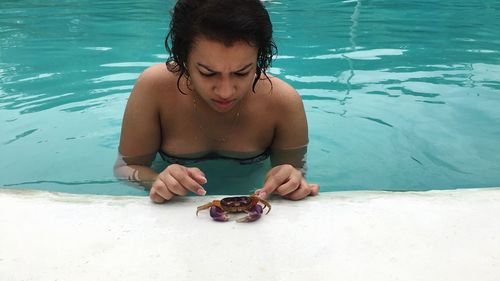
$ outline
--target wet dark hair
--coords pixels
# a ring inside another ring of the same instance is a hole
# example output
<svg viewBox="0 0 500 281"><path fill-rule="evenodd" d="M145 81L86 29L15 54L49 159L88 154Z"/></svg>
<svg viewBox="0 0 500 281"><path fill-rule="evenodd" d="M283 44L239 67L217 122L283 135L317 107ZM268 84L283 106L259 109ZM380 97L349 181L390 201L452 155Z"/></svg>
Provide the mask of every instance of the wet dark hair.
<svg viewBox="0 0 500 281"><path fill-rule="evenodd" d="M180 91L179 83L182 76L190 77L186 67L186 63L195 39L201 36L211 40L217 41L229 46L238 41L245 41L258 49L257 58L256 77L253 83L252 89L255 93L255 86L262 73L270 81L265 71L271 64L273 56L278 52L272 37L272 25L269 15L260 0L178 0L172 12L172 18L170 24L170 30L165 40L165 46L170 55L166 63L168 70L178 74L177 86Z"/></svg>

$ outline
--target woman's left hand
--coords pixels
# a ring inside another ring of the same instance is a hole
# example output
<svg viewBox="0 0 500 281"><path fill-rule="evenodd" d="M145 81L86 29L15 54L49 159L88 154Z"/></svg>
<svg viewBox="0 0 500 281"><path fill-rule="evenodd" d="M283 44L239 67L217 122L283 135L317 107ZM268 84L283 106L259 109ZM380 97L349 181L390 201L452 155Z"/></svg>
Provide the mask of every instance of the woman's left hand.
<svg viewBox="0 0 500 281"><path fill-rule="evenodd" d="M314 196L318 194L319 190L319 184L308 184L303 176L302 172L291 165L285 164L283 165L275 166L269 171L266 177L265 182L263 187L255 192L259 197L264 198L271 194L277 194L287 199L294 200L299 200L309 196Z"/></svg>

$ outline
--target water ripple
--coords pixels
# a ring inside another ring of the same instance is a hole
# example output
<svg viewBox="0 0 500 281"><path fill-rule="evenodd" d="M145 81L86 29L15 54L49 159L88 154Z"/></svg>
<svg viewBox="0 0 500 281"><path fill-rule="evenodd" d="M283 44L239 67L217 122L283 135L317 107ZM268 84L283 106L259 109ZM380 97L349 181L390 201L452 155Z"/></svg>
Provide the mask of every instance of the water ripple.
<svg viewBox="0 0 500 281"><path fill-rule="evenodd" d="M32 130L28 130L22 133L17 135L12 139L4 143L6 145L14 142L29 135L30 135L38 130L39 129L30 129Z"/></svg>
<svg viewBox="0 0 500 281"><path fill-rule="evenodd" d="M325 82L329 83L331 82L335 82L338 80L337 77L331 76L299 76L285 75L285 78L288 80L292 81L310 83Z"/></svg>
<svg viewBox="0 0 500 281"><path fill-rule="evenodd" d="M141 73L120 73L116 74L106 75L104 76L90 79L91 82L94 83L112 82L115 81L133 81L137 79L140 74Z"/></svg>
<svg viewBox="0 0 500 281"><path fill-rule="evenodd" d="M158 62L120 62L118 63L110 63L99 65L102 67L127 67L125 68L134 67L148 67Z"/></svg>
<svg viewBox="0 0 500 281"><path fill-rule="evenodd" d="M369 120L377 123L380 124L393 128L391 127L395 127L394 126L380 119L375 118L371 117L361 117L361 118Z"/></svg>
<svg viewBox="0 0 500 281"><path fill-rule="evenodd" d="M373 50L368 50L348 52L333 54L320 55L311 57L307 57L304 59L316 59L321 60L338 59L342 59L365 60L380 60L382 56L400 56L404 54L407 50L399 49L371 49Z"/></svg>

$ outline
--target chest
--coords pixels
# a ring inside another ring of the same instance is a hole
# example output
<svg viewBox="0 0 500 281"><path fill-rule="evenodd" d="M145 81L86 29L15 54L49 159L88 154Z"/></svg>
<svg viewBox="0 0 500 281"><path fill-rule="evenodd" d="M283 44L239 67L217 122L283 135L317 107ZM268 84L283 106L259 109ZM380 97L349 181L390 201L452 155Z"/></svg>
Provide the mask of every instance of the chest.
<svg viewBox="0 0 500 281"><path fill-rule="evenodd" d="M275 123L270 116L266 116L266 114L251 114L247 111L243 111L229 119L220 121L220 120L205 118L196 114L193 110L186 108L181 113L174 116L170 114L164 114L160 116L162 135L161 147L164 152L176 155L197 153L203 151L209 152L226 151L235 151L252 153L258 151L263 151L272 145L275 128Z"/></svg>

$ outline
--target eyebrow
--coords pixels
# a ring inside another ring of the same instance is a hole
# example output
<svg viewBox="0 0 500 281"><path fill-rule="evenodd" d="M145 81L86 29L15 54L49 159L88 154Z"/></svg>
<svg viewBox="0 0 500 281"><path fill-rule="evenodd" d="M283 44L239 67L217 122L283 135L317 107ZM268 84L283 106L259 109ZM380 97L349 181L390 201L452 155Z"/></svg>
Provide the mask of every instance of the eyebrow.
<svg viewBox="0 0 500 281"><path fill-rule="evenodd" d="M253 65L253 63L249 63L251 64L248 64L238 70L237 70L232 73L236 73L241 72L247 69ZM205 65L200 63L195 63L198 65L196 66L200 66L211 72L213 72L217 73L218 71L213 70L209 67Z"/></svg>

